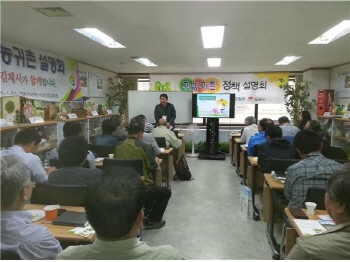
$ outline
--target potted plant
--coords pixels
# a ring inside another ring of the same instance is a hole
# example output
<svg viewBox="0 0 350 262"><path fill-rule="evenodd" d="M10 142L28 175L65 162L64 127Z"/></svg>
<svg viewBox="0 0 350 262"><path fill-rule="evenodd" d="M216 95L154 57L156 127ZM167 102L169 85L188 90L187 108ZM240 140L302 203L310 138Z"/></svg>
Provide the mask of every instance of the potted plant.
<svg viewBox="0 0 350 262"><path fill-rule="evenodd" d="M286 83L283 79L279 79L280 83L280 87L284 92L285 105L288 113L289 113L292 121L295 126L298 126L299 122L299 116L302 110L303 112L312 108L312 103L309 99L310 92L309 85L313 83L307 81L303 81L301 77L296 77L295 81L295 85L290 85L287 81Z"/></svg>
<svg viewBox="0 0 350 262"><path fill-rule="evenodd" d="M134 84L130 81L125 80L122 76L116 76L112 78L108 78L109 85L108 89L108 93L106 94L107 98L107 102L110 107L113 107L118 106L119 108L119 114L122 115L127 114L128 110L128 90L132 90L134 86Z"/></svg>

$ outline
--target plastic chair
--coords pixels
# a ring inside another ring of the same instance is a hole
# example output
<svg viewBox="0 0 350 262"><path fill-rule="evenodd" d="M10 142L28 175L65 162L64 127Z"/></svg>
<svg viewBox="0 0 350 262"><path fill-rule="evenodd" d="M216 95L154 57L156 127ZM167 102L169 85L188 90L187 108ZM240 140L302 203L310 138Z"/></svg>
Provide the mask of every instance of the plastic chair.
<svg viewBox="0 0 350 262"><path fill-rule="evenodd" d="M0 253L1 257L0 255L1 260L21 260L20 256L19 255L16 251L6 250L1 250L1 255Z"/></svg>
<svg viewBox="0 0 350 262"><path fill-rule="evenodd" d="M108 154L113 154L115 150L115 146L105 146L89 144L88 147L89 150L97 154L98 157L107 157L110 155Z"/></svg>
<svg viewBox="0 0 350 262"><path fill-rule="evenodd" d="M155 139L158 145L158 147L163 148L167 147L166 142L166 141L165 137L155 137Z"/></svg>
<svg viewBox="0 0 350 262"><path fill-rule="evenodd" d="M300 161L302 159L286 159L272 158L270 163L271 169L271 170L276 171L286 171L288 167Z"/></svg>
<svg viewBox="0 0 350 262"><path fill-rule="evenodd" d="M326 158L336 160L348 160L347 156L344 150L340 147L337 147L332 146L328 147L324 147L321 152Z"/></svg>
<svg viewBox="0 0 350 262"><path fill-rule="evenodd" d="M323 187L311 186L313 187L309 187L306 195L305 202L313 202L317 204L317 209L324 210L326 210L324 197L325 198L326 189L327 188Z"/></svg>
<svg viewBox="0 0 350 262"><path fill-rule="evenodd" d="M84 206L84 200L87 187L86 185L60 185L45 183L37 183L33 189L31 200L31 204L41 204L46 205L55 204L71 206Z"/></svg>

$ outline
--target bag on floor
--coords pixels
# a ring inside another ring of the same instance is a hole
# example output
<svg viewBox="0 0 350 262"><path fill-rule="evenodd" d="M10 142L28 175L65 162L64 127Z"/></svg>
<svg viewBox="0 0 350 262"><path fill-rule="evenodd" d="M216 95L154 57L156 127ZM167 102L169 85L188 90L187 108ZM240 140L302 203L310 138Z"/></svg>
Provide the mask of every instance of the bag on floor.
<svg viewBox="0 0 350 262"><path fill-rule="evenodd" d="M174 168L176 173L174 177L175 181L177 179L184 180L188 181L192 179L192 176L188 166L188 164L184 156L179 157L174 164Z"/></svg>
<svg viewBox="0 0 350 262"><path fill-rule="evenodd" d="M241 186L241 190L240 199L241 203L240 204L241 208L241 212L244 217L249 218L253 218L253 211L252 198L252 194L251 190L248 186L242 185Z"/></svg>

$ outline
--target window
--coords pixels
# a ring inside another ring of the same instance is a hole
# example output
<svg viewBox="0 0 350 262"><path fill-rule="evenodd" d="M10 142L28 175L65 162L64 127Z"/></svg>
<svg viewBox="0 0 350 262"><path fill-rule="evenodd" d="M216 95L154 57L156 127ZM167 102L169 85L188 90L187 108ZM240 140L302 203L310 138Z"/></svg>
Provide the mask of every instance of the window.
<svg viewBox="0 0 350 262"><path fill-rule="evenodd" d="M149 78L138 78L138 86L137 90L142 91L149 91L150 89L150 82Z"/></svg>

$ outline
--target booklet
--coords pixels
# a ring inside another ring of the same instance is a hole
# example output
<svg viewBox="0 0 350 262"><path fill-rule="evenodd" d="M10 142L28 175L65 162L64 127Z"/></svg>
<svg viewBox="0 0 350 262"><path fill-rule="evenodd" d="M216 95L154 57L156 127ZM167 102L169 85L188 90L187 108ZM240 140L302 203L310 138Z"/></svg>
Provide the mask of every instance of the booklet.
<svg viewBox="0 0 350 262"><path fill-rule="evenodd" d="M318 220L312 220L298 219L294 219L295 222L304 236L308 236L317 234L321 233L326 232L326 228L321 225Z"/></svg>

